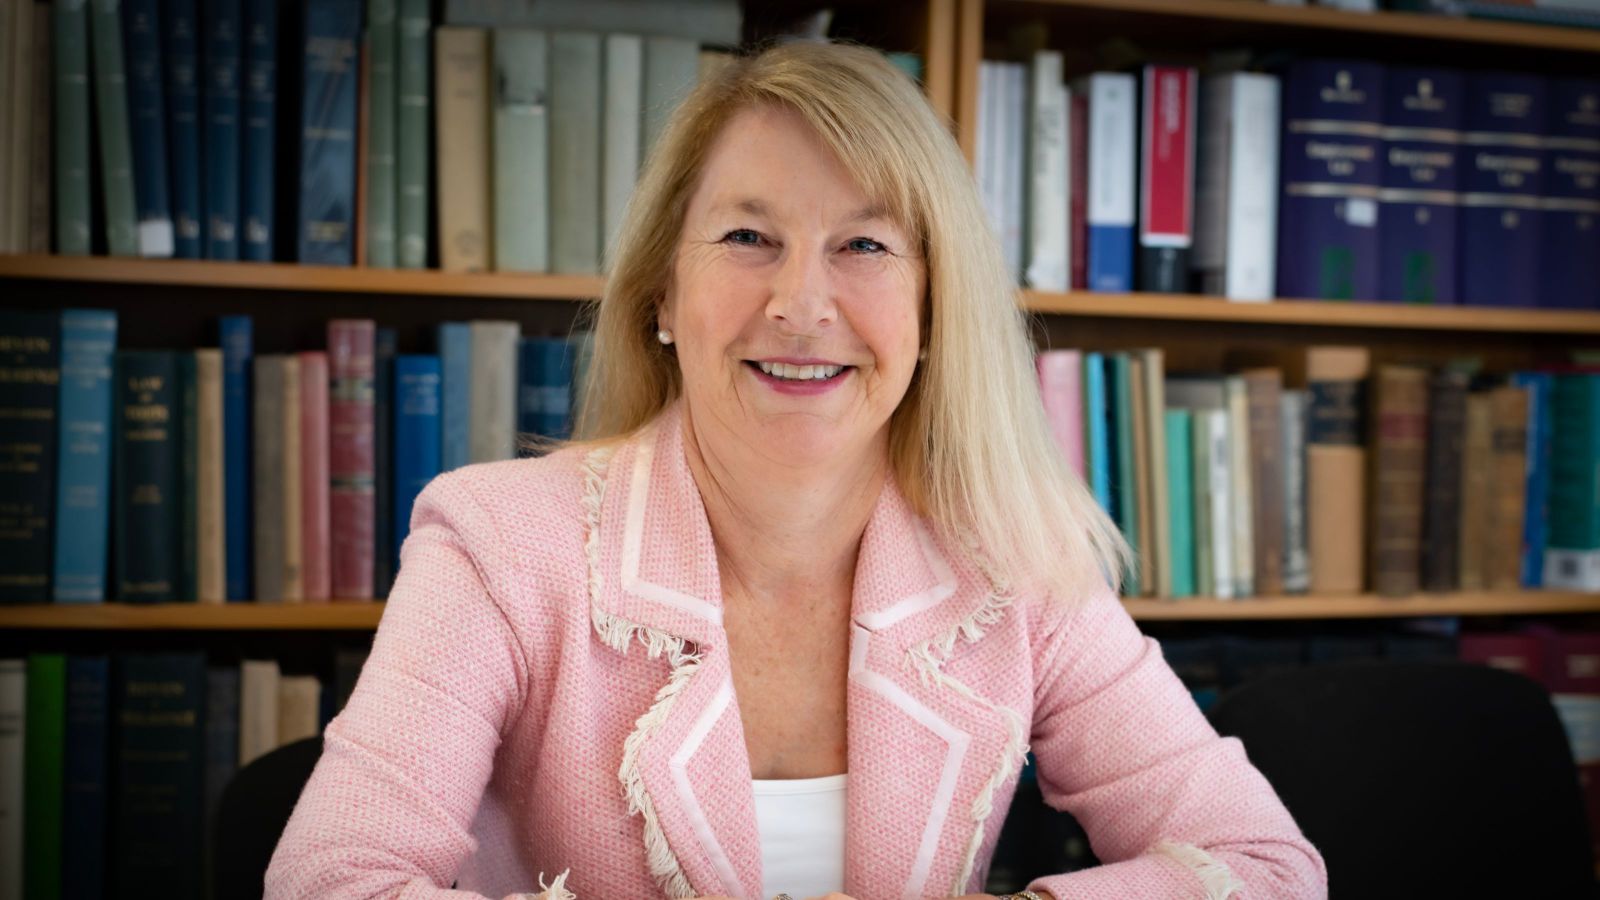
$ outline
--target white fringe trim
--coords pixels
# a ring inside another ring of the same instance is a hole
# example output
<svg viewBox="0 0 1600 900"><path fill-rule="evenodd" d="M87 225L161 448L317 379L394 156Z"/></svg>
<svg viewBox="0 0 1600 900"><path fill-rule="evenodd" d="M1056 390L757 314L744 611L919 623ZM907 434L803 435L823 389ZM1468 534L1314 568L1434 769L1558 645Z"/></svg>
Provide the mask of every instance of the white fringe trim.
<svg viewBox="0 0 1600 900"><path fill-rule="evenodd" d="M584 494L582 502L586 520L585 550L587 558L592 622L602 642L624 654L636 637L652 659L666 655L672 667L667 683L658 691L650 708L636 721L634 729L625 740L618 774L630 815L641 815L648 869L662 889L670 898L691 898L697 896L667 842L652 801L643 784L638 758L644 742L664 723L672 707L700 664L700 655L685 639L633 623L600 610L599 601L602 590L600 558L600 517L605 495L606 471L613 451L609 446L591 451L584 459ZM576 900L557 897L549 900Z"/></svg>
<svg viewBox="0 0 1600 900"><path fill-rule="evenodd" d="M565 881L571 869L564 871L549 884L545 884L545 877L542 871L538 877L539 893L525 893L517 896L531 900L577 900L576 895L565 888Z"/></svg>
<svg viewBox="0 0 1600 900"><path fill-rule="evenodd" d="M1207 852L1193 845L1165 840L1155 846L1151 852L1168 857L1192 870L1200 878L1207 900L1228 900L1235 892L1244 890L1244 884L1236 879L1230 869L1223 863L1216 860Z"/></svg>

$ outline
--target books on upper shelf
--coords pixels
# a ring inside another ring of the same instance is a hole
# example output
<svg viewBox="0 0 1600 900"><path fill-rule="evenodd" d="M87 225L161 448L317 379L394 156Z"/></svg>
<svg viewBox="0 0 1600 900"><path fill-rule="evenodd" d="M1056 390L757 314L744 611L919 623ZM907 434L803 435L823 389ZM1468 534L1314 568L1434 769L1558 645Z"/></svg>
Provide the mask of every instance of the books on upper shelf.
<svg viewBox="0 0 1600 900"><path fill-rule="evenodd" d="M12 350L0 368L0 437L23 450L0 483L0 505L13 512L0 543L0 602L320 602L382 597L394 576L416 496L434 475L465 464L515 458L520 450L569 437L577 411L573 387L587 356L588 338L523 337L518 322L442 323L436 352L395 355L392 331L362 318L329 321L325 348L259 353L249 316L227 316L218 321L219 346L185 350L119 350L115 312L71 309L57 312L0 312L0 344Z"/></svg>

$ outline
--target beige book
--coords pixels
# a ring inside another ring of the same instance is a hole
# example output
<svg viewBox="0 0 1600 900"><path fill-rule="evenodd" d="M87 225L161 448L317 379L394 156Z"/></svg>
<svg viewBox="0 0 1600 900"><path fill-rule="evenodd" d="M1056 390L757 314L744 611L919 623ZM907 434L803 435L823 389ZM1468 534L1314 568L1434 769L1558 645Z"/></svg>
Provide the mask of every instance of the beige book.
<svg viewBox="0 0 1600 900"><path fill-rule="evenodd" d="M1459 588L1463 591L1482 590L1488 585L1488 569L1486 562L1490 553L1489 541L1492 531L1489 521L1493 508L1491 489L1494 463L1493 442L1493 403L1491 393L1479 392L1467 394L1461 483L1458 573Z"/></svg>
<svg viewBox="0 0 1600 900"><path fill-rule="evenodd" d="M194 351L196 360L196 412L197 462L196 485L197 559L197 600L202 603L224 603L226 598L224 453L223 448L223 360L220 348L201 348Z"/></svg>
<svg viewBox="0 0 1600 900"><path fill-rule="evenodd" d="M1133 402L1132 429L1134 450L1135 502L1138 510L1139 578L1139 593L1143 596L1151 596L1156 594L1156 559L1152 485L1150 475L1152 464L1150 441L1150 416L1147 409L1148 395L1145 385L1146 376L1145 361L1140 353L1130 353L1129 368L1129 391Z"/></svg>
<svg viewBox="0 0 1600 900"><path fill-rule="evenodd" d="M279 681L278 704L278 745L283 746L308 737L316 737L319 733L321 684L314 676L283 676Z"/></svg>
<svg viewBox="0 0 1600 900"><path fill-rule="evenodd" d="M469 406L470 461L474 463L513 459L516 455L516 423L518 342L520 338L520 323L512 321L475 320L470 323Z"/></svg>
<svg viewBox="0 0 1600 900"><path fill-rule="evenodd" d="M1154 587L1156 597L1169 598L1173 593L1173 561L1171 527L1170 494L1167 471L1167 444L1164 413L1166 409L1164 357L1161 348L1139 350L1144 384L1143 406L1140 412L1145 419L1148 450L1148 465L1140 469L1141 477L1149 482L1153 525Z"/></svg>
<svg viewBox="0 0 1600 900"><path fill-rule="evenodd" d="M1255 551L1253 474L1251 468L1251 439L1247 386L1242 376L1232 375L1224 380L1230 433L1230 482L1232 489L1231 519L1233 531L1232 547L1236 597L1247 598L1257 595L1254 565Z"/></svg>
<svg viewBox="0 0 1600 900"><path fill-rule="evenodd" d="M280 674L278 663L274 660L243 660L240 665L239 766L243 767L255 759L279 746Z"/></svg>
<svg viewBox="0 0 1600 900"><path fill-rule="evenodd" d="M1285 369L1286 385L1311 389L1311 407L1306 446L1308 535L1311 592L1319 594L1354 594L1362 592L1366 567L1366 462L1365 435L1360 426L1360 391L1370 372L1370 352L1364 347L1321 346L1306 349L1301 366Z"/></svg>
<svg viewBox="0 0 1600 900"><path fill-rule="evenodd" d="M435 31L436 109L440 255L442 268L447 271L488 271L491 267L490 210L490 59L488 31L474 28L440 27Z"/></svg>
<svg viewBox="0 0 1600 900"><path fill-rule="evenodd" d="M283 550L282 600L286 602L304 602L302 493L301 486L301 432L299 359L292 355L284 357L282 368L282 442L281 471Z"/></svg>
<svg viewBox="0 0 1600 900"><path fill-rule="evenodd" d="M1490 392L1492 484L1488 492L1490 499L1489 534L1484 577L1489 588L1515 591L1521 588L1521 569L1526 497L1526 453L1530 399L1528 389L1517 385L1502 385Z"/></svg>

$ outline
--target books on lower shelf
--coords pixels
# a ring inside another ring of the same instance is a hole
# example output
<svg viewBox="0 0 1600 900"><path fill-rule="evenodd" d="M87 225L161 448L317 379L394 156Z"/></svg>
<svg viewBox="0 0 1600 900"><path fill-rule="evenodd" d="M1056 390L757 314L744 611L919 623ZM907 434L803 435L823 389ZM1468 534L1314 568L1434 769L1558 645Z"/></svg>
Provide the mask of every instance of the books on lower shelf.
<svg viewBox="0 0 1600 900"><path fill-rule="evenodd" d="M0 312L0 341L17 351L2 364L0 435L26 450L0 480L0 503L13 510L12 527L0 536L0 602L316 602L371 599L388 593L416 497L431 478L458 465L507 459L569 436L576 407L572 383L589 338L522 337L519 322L482 321L441 324L437 353L394 355L391 334L371 320L331 320L324 348L287 353L256 353L249 317L225 317L217 324L221 346L181 351L117 349L117 316L109 310L67 310L59 312Z"/></svg>

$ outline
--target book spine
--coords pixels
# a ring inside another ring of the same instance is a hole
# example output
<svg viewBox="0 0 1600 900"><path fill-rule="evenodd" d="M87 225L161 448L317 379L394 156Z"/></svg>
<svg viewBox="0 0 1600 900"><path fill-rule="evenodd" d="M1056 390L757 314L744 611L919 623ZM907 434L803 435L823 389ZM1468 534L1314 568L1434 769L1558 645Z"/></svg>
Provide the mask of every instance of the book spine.
<svg viewBox="0 0 1600 900"><path fill-rule="evenodd" d="M65 310L61 315L58 475L54 521L54 575L51 598L58 602L101 602L105 600L110 525L113 391L112 381L117 332L117 313L103 310Z"/></svg>
<svg viewBox="0 0 1600 900"><path fill-rule="evenodd" d="M26 675L25 768L27 783L24 793L24 896L49 900L62 897L64 834L63 828L65 712L66 692L66 658L59 654L33 654L28 657Z"/></svg>
<svg viewBox="0 0 1600 900"><path fill-rule="evenodd" d="M23 243L18 248L34 254L49 254L52 231L50 186L52 182L51 129L51 93L53 78L51 5L37 0L28 0L32 3L32 61L30 87L30 119L28 123L28 168L25 178L28 185L28 202L24 221L19 222Z"/></svg>
<svg viewBox="0 0 1600 900"><path fill-rule="evenodd" d="M647 158L677 106L698 81L698 65L699 41L659 30L650 32L644 43L643 121L641 128L641 153ZM552 66L552 72L565 72L560 67ZM597 24L591 20L588 24L594 28Z"/></svg>
<svg viewBox="0 0 1600 900"><path fill-rule="evenodd" d="M1506 385L1495 388L1490 394L1491 418L1492 476L1489 552L1486 561L1488 588L1496 590L1514 590L1520 587L1525 510L1528 428L1528 391L1521 386Z"/></svg>
<svg viewBox="0 0 1600 900"><path fill-rule="evenodd" d="M0 820L0 895L12 900L23 898L25 853L22 810L25 802L25 752L26 660L0 658L0 807L9 813Z"/></svg>
<svg viewBox="0 0 1600 900"><path fill-rule="evenodd" d="M1482 590L1485 586L1488 532L1487 524L1490 513L1491 468L1493 464L1491 412L1488 395L1480 391L1467 394L1465 410L1462 477L1459 522L1459 540L1457 584L1459 590Z"/></svg>
<svg viewBox="0 0 1600 900"><path fill-rule="evenodd" d="M226 535L225 530L223 356L219 348L202 348L195 351L195 371L196 416L191 427L196 436L197 472L197 489L192 501L196 514L198 568L195 600L205 603L222 603L226 601Z"/></svg>
<svg viewBox="0 0 1600 900"><path fill-rule="evenodd" d="M367 266L377 268L394 268L396 263L396 120L398 112L396 97L396 61L398 37L396 0L368 0L367 10L368 70L367 94L369 107L368 136L365 161L367 176L367 189L364 227L366 232Z"/></svg>
<svg viewBox="0 0 1600 900"><path fill-rule="evenodd" d="M1164 355L1161 349L1147 349L1140 352L1144 377L1143 416L1146 422L1149 454L1144 474L1149 484L1151 532L1154 550L1156 595L1162 597L1172 597L1173 546L1171 532L1170 490L1167 475L1167 441L1164 412L1166 408Z"/></svg>
<svg viewBox="0 0 1600 900"><path fill-rule="evenodd" d="M1284 546L1284 461L1281 455L1283 440L1281 414L1282 379L1280 371L1275 369L1251 369L1243 374L1248 406L1249 436L1252 494L1252 519L1255 537L1253 564L1255 592L1261 595L1278 596L1284 592L1283 574Z"/></svg>
<svg viewBox="0 0 1600 900"><path fill-rule="evenodd" d="M1029 147L1028 181L1029 248L1026 276L1028 285L1038 290L1063 291L1068 290L1070 262L1068 192L1068 93L1062 82L1063 59L1060 51L1041 51L1035 54L1031 68Z"/></svg>
<svg viewBox="0 0 1600 900"><path fill-rule="evenodd" d="M201 24L196 0L162 0L167 117L168 173L170 183L174 239L174 255L180 258L195 259L204 257L203 225L205 218L201 181L203 170L201 151L201 104L200 91L201 69L199 38Z"/></svg>
<svg viewBox="0 0 1600 900"><path fill-rule="evenodd" d="M397 97L396 134L396 157L397 208L396 213L397 260L400 268L424 268L428 265L430 217L428 179L429 171L430 75L429 0L398 0L397 17L396 87Z"/></svg>
<svg viewBox="0 0 1600 900"><path fill-rule="evenodd" d="M1229 376L1224 381L1230 434L1229 449L1231 516L1235 596L1250 597L1259 593L1256 582L1255 559L1256 554L1255 497L1258 489L1254 483L1251 446L1251 424L1248 388L1242 376Z"/></svg>
<svg viewBox="0 0 1600 900"><path fill-rule="evenodd" d="M373 579L375 597L386 597L394 576L395 566L392 556L393 512L394 370L394 360L397 355L397 335L393 328L378 328L375 334L374 355L374 425L373 482L374 486Z"/></svg>
<svg viewBox="0 0 1600 900"><path fill-rule="evenodd" d="M1557 308L1594 308L1600 305L1600 253L1594 252L1600 229L1596 229L1600 214L1600 81L1589 79L1556 79L1550 83L1550 104L1545 140L1547 168L1541 205L1542 228L1538 306Z"/></svg>
<svg viewBox="0 0 1600 900"><path fill-rule="evenodd" d="M550 39L550 69L561 74L551 84L550 125L551 216L550 249L551 270L555 272L579 274L599 272L601 123L595 113L600 107L602 92L602 42L599 34L574 32L553 32Z"/></svg>
<svg viewBox="0 0 1600 900"><path fill-rule="evenodd" d="M207 259L236 260L240 258L239 226L240 222L241 114L242 0L204 0L204 30L203 53L205 58L203 156L204 167L205 255Z"/></svg>
<svg viewBox="0 0 1600 900"><path fill-rule="evenodd" d="M236 772L239 752L240 672L236 666L208 668L206 674L205 753L203 822L208 839L207 858L215 859L217 814L224 789Z"/></svg>
<svg viewBox="0 0 1600 900"><path fill-rule="evenodd" d="M1040 353L1036 359L1036 366L1042 398L1048 423L1064 459L1075 474L1082 479L1087 477L1084 448L1084 418L1082 376L1082 352L1074 350L1053 350Z"/></svg>
<svg viewBox="0 0 1600 900"><path fill-rule="evenodd" d="M490 189L489 76L490 66L488 32L478 29L443 27L434 31L437 98L437 179L440 199L439 222L441 267L447 271L486 271L490 269Z"/></svg>
<svg viewBox="0 0 1600 900"><path fill-rule="evenodd" d="M1464 304L1530 307L1538 300L1541 235L1540 199L1544 191L1544 155L1539 146L1546 123L1546 84L1539 77L1490 73L1471 73L1466 76L1466 102L1463 120L1458 251L1460 255L1459 283L1461 299Z"/></svg>
<svg viewBox="0 0 1600 900"><path fill-rule="evenodd" d="M471 327L465 322L448 322L438 325L438 344L442 378L441 395L441 471L450 471L470 463L469 427L471 403Z"/></svg>
<svg viewBox="0 0 1600 900"><path fill-rule="evenodd" d="M1158 557L1161 551L1157 544L1154 496L1155 485L1153 467L1155 463L1151 433L1151 408L1147 400L1147 381L1150 375L1142 352L1136 351L1130 354L1128 407L1133 464L1131 498L1137 512L1138 546L1142 549L1137 558L1139 572L1138 583L1140 596L1162 596L1158 583Z"/></svg>
<svg viewBox="0 0 1600 900"><path fill-rule="evenodd" d="M1306 442L1308 395L1305 390L1284 390L1281 395L1281 406L1284 518L1283 589L1286 594L1302 594L1308 591L1310 579L1306 497Z"/></svg>
<svg viewBox="0 0 1600 900"><path fill-rule="evenodd" d="M47 312L0 312L0 348L7 350L0 364L0 427L13 443L5 471L0 474L0 496L3 500L5 529L0 530L0 603L47 602L51 596L51 550L55 535L50 527L55 501L55 479L57 464L57 422L61 355L60 314Z"/></svg>
<svg viewBox="0 0 1600 900"><path fill-rule="evenodd" d="M1552 408L1553 375L1543 372L1519 372L1512 375L1512 383L1526 388L1529 393L1527 464L1525 495L1526 516L1522 545L1521 585L1526 588L1539 588L1543 586L1543 559L1548 535L1552 440L1555 425Z"/></svg>
<svg viewBox="0 0 1600 900"><path fill-rule="evenodd" d="M1459 570L1462 458L1466 418L1467 376L1463 373L1446 370L1434 373L1429 382L1428 419L1420 577L1423 591L1444 592L1457 590Z"/></svg>
<svg viewBox="0 0 1600 900"><path fill-rule="evenodd" d="M1382 184L1379 196L1382 240L1378 300L1419 304L1452 304L1457 302L1456 257L1458 182L1463 85L1461 73L1446 69L1393 68L1386 75L1382 138Z"/></svg>
<svg viewBox="0 0 1600 900"><path fill-rule="evenodd" d="M1002 81L1002 114L1004 125L1000 133L1001 189L1001 244L1008 271L1015 283L1022 284L1024 279L1025 211L1027 184L1026 164L1028 121L1028 76L1024 63L1001 63Z"/></svg>
<svg viewBox="0 0 1600 900"><path fill-rule="evenodd" d="M1135 176L1136 85L1133 75L1114 73L1096 73L1088 77L1089 111L1088 183L1090 192L1086 213L1088 229L1087 287L1092 291L1125 293L1133 289L1133 250L1136 183Z"/></svg>
<svg viewBox="0 0 1600 900"><path fill-rule="evenodd" d="M1291 298L1370 299L1378 294L1379 241L1378 218L1383 70L1378 64L1332 60L1304 60L1291 63L1285 76L1278 262L1278 296Z"/></svg>
<svg viewBox="0 0 1600 900"><path fill-rule="evenodd" d="M475 321L471 324L471 376L469 426L471 463L512 459L516 457L518 377L518 342L520 338L520 326L517 322Z"/></svg>
<svg viewBox="0 0 1600 900"><path fill-rule="evenodd" d="M1196 594L1203 597L1218 597L1212 557L1211 525L1213 512L1210 477L1210 434L1209 411L1205 409L1190 409L1190 432L1191 440L1189 449L1191 472L1192 516L1191 532L1194 537L1194 577Z"/></svg>
<svg viewBox="0 0 1600 900"><path fill-rule="evenodd" d="M1209 469L1208 477L1211 502L1210 528L1212 569L1217 598L1228 599L1241 596L1233 550L1234 523L1234 506L1232 502L1233 470L1232 461L1234 437L1230 415L1224 408L1203 410L1207 426Z"/></svg>
<svg viewBox="0 0 1600 900"><path fill-rule="evenodd" d="M499 29L493 35L494 87L494 208L495 268L510 271L543 272L549 270L550 206L549 155L550 151L549 38L544 31Z"/></svg>
<svg viewBox="0 0 1600 900"><path fill-rule="evenodd" d="M1277 182L1279 156L1280 86L1276 76L1253 73L1231 73L1203 78L1201 110L1205 112L1197 146L1198 157L1196 199L1198 221L1194 237L1193 265L1198 271L1201 291L1241 301L1265 301L1273 299L1276 284Z"/></svg>
<svg viewBox="0 0 1600 900"><path fill-rule="evenodd" d="M0 40L5 48L4 68L7 83L0 111L0 140L4 145L0 150L0 252L18 253L26 251L28 241L27 228L32 189L29 179L30 163L30 132L33 115L31 107L34 47L32 43L34 6L32 0L15 0L0 20Z"/></svg>
<svg viewBox="0 0 1600 900"><path fill-rule="evenodd" d="M167 176L166 116L161 41L162 32L159 0L125 0L124 15L130 137L134 172L139 255L147 257L171 257L174 251L174 233Z"/></svg>
<svg viewBox="0 0 1600 900"><path fill-rule="evenodd" d="M303 263L344 266L354 265L357 85L361 6L359 0L316 0L307 6L304 39L304 81L300 176L298 260Z"/></svg>
<svg viewBox="0 0 1600 900"><path fill-rule="evenodd" d="M1548 589L1600 590L1596 562L1600 549L1600 510L1592 500L1600 486L1600 398L1600 375L1574 373L1556 375L1552 391L1552 415L1559 426L1553 429L1549 499L1549 528L1543 579Z"/></svg>
<svg viewBox="0 0 1600 900"><path fill-rule="evenodd" d="M121 21L120 0L93 0L91 5L90 28L94 59L95 99L98 117L97 140L100 146L101 182L108 249L112 256L137 256L139 249L127 89Z"/></svg>
<svg viewBox="0 0 1600 900"><path fill-rule="evenodd" d="M542 407L545 396L543 389L543 358L547 349L546 340L539 338L523 338L518 341L517 363L518 378L516 400L517 453L522 456L523 438L536 439L540 436L543 422Z"/></svg>
<svg viewBox="0 0 1600 900"><path fill-rule="evenodd" d="M114 759L116 792L114 799L111 890L118 895L135 895L158 884L165 895L196 898L203 894L202 867L193 864L202 856L204 831L202 818L204 757L205 659L197 654L131 655L117 658L113 698L115 713Z"/></svg>
<svg viewBox="0 0 1600 900"><path fill-rule="evenodd" d="M539 431L543 436L556 440L566 440L572 434L571 405L573 382L574 348L565 339L553 338L548 341L542 360L543 370L540 382L544 397L541 406L541 421Z"/></svg>
<svg viewBox="0 0 1600 900"><path fill-rule="evenodd" d="M62 897L68 900L101 900L105 895L105 869L107 842L109 715L110 684L109 661L105 656L72 656L67 659L65 694L65 736L61 749L64 780L62 804L62 831L67 863L62 872Z"/></svg>
<svg viewBox="0 0 1600 900"><path fill-rule="evenodd" d="M375 324L370 320L333 320L328 325L328 345L330 384L329 420L330 452L331 591L335 599L369 599L373 597L374 457L374 362Z"/></svg>
<svg viewBox="0 0 1600 900"><path fill-rule="evenodd" d="M415 500L422 490L441 470L440 450L442 369L440 358L429 355L402 355L395 358L395 418L394 503L395 509L392 554L397 561L408 534Z"/></svg>
<svg viewBox="0 0 1600 900"><path fill-rule="evenodd" d="M177 353L178 377L178 410L177 423L179 447L178 526L179 578L176 594L179 601L194 602L198 596L198 492L199 444L197 428L198 412L197 380L198 368L196 355L191 351Z"/></svg>
<svg viewBox="0 0 1600 900"><path fill-rule="evenodd" d="M1138 596L1141 588L1139 559L1141 552L1149 553L1149 548L1141 544L1140 513L1135 484L1138 479L1135 462L1134 431L1134 415L1135 407L1131 385L1131 358L1125 353L1117 353L1110 357L1112 368L1112 401L1109 414L1114 425L1116 468L1113 490L1116 521L1134 554L1135 564L1131 567L1123 586L1124 596Z"/></svg>
<svg viewBox="0 0 1600 900"><path fill-rule="evenodd" d="M276 603L285 600L285 495L292 487L283 483L285 433L282 426L284 418L284 356L277 354L264 354L254 357L253 386L254 390L253 405L255 419L253 461L254 468L253 537L254 601L262 603Z"/></svg>
<svg viewBox="0 0 1600 900"><path fill-rule="evenodd" d="M603 249L609 248L620 230L628 200L633 191L641 163L640 153L643 89L643 40L639 35L608 33L605 37L604 56L605 67L603 120L602 225Z"/></svg>
<svg viewBox="0 0 1600 900"><path fill-rule="evenodd" d="M219 321L220 341L223 352L223 430L226 564L226 600L236 602L250 599L253 582L251 525L253 521L251 484L253 440L252 420L253 320L247 316L224 316Z"/></svg>
<svg viewBox="0 0 1600 900"><path fill-rule="evenodd" d="M1366 484L1365 415L1365 386L1369 365L1368 352L1361 348L1312 348L1307 351L1306 374L1310 408L1307 432L1307 489L1308 531L1312 594L1359 594L1363 587L1366 513L1365 491L1352 488Z"/></svg>
<svg viewBox="0 0 1600 900"><path fill-rule="evenodd" d="M1111 469L1110 446L1107 432L1106 411L1106 380L1103 354L1096 352L1083 353L1083 374L1085 415L1084 427L1089 484L1095 497L1105 511L1111 513L1110 473Z"/></svg>
<svg viewBox="0 0 1600 900"><path fill-rule="evenodd" d="M320 351L306 351L298 354L301 463L302 568L304 585L303 595L306 601L319 602L331 599L331 541L329 455L329 378L327 353Z"/></svg>
<svg viewBox="0 0 1600 900"><path fill-rule="evenodd" d="M1373 510L1371 575L1374 591L1381 596L1408 596L1418 589L1427 421L1427 374L1424 370L1401 366L1382 366L1376 373L1373 415Z"/></svg>
<svg viewBox="0 0 1600 900"><path fill-rule="evenodd" d="M1180 409L1168 409L1164 411L1167 448L1165 463L1170 496L1172 562L1170 598L1193 597L1196 591L1195 554L1193 526L1194 516L1194 501L1192 477L1191 418L1189 411Z"/></svg>
<svg viewBox="0 0 1600 900"><path fill-rule="evenodd" d="M1068 159L1069 203L1070 286L1072 290L1085 290L1088 283L1088 258L1089 238L1088 223L1089 183L1089 97L1087 91L1079 87L1069 89Z"/></svg>
<svg viewBox="0 0 1600 900"><path fill-rule="evenodd" d="M91 248L90 58L87 0L59 0L53 4L53 48L54 81L53 114L55 201L55 251L61 255L89 255Z"/></svg>
<svg viewBox="0 0 1600 900"><path fill-rule="evenodd" d="M282 497L282 556L283 560L282 601L304 603L303 552L303 497L301 421L300 403L301 381L298 355L284 356L282 363L281 408L280 426L282 437L281 467L275 480Z"/></svg>
<svg viewBox="0 0 1600 900"><path fill-rule="evenodd" d="M1194 68L1146 65L1143 75L1143 106L1141 118L1140 220L1140 290L1172 293L1187 292L1190 254L1194 233L1194 176L1198 74Z"/></svg>
<svg viewBox="0 0 1600 900"><path fill-rule="evenodd" d="M279 745L278 693L281 676L278 664L275 660L253 660L245 659L240 665L238 765L242 768Z"/></svg>
<svg viewBox="0 0 1600 900"><path fill-rule="evenodd" d="M241 259L253 261L272 261L275 238L275 209L274 205L278 63L278 0L244 0L243 11L242 53L243 75L240 109L243 119L241 150L242 164L240 185Z"/></svg>

